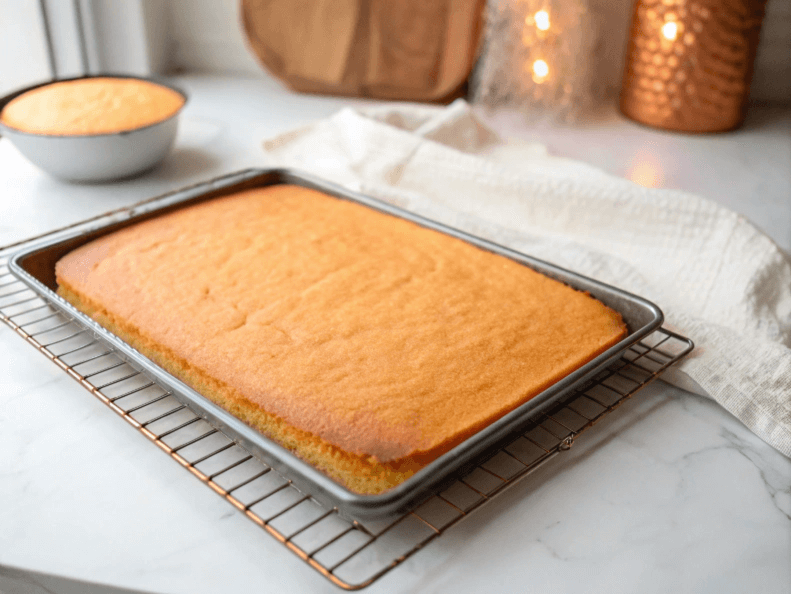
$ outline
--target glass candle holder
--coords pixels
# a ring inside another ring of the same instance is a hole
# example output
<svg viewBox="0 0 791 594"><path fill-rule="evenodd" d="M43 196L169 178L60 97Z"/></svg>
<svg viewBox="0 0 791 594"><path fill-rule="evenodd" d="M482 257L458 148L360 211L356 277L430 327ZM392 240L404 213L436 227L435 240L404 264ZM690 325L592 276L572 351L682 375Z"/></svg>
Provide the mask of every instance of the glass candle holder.
<svg viewBox="0 0 791 594"><path fill-rule="evenodd" d="M634 8L620 103L622 114L638 122L658 128L687 132L717 132L731 130L740 126L744 120L754 59L766 0L637 0Z"/></svg>
<svg viewBox="0 0 791 594"><path fill-rule="evenodd" d="M493 0L487 2L485 40L471 83L471 98L473 102L491 107L506 107L519 109L527 119L542 118L573 121L593 108L605 92L597 68L596 56L602 35L599 15L589 7L589 0Z"/></svg>

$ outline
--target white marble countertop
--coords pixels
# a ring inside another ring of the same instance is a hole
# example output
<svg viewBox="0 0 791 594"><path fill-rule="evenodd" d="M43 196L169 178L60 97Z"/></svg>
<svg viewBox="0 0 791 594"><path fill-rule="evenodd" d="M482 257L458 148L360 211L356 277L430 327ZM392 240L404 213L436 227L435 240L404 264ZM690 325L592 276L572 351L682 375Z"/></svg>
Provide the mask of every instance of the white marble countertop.
<svg viewBox="0 0 791 594"><path fill-rule="evenodd" d="M369 592L581 591L586 592L753 592L791 593L791 461L770 448L714 403L659 383L648 388L580 438L574 447L462 522L369 588ZM0 592L110 592L124 588L149 592L338 591L331 584L191 476L5 326L0 326ZM260 140L328 115L355 101L294 95L270 80L190 76L179 80L190 94L176 148L160 168L143 177L110 185L70 185L53 180L27 163L5 139L0 139L0 245L226 172L265 164ZM492 124L503 133L545 143L553 154L581 159L614 174L696 192L746 215L787 250L791 250L791 109L755 107L742 131L719 136L686 136L650 130L624 120L613 111L592 123L564 126L524 122L517 114L500 112L491 116Z"/></svg>

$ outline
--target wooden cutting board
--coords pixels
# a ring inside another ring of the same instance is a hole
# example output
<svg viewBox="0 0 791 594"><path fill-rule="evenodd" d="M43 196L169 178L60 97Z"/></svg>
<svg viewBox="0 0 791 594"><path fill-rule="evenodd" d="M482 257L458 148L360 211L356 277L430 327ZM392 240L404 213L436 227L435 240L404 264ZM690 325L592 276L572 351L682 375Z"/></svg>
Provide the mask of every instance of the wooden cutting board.
<svg viewBox="0 0 791 594"><path fill-rule="evenodd" d="M485 0L241 0L243 27L251 49L266 69L296 91L401 100L445 102L462 94L474 63L481 37Z"/></svg>

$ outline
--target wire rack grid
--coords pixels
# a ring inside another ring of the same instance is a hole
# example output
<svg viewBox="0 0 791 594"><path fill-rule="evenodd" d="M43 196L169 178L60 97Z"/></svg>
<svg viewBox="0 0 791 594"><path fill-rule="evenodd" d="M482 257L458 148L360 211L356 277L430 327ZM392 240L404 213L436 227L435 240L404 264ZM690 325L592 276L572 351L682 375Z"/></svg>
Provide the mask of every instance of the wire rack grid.
<svg viewBox="0 0 791 594"><path fill-rule="evenodd" d="M359 589L369 585L496 496L552 458L571 447L577 437L694 348L690 340L662 328L629 349L620 360L586 384L579 387L569 400L551 411L476 468L405 515L379 522L347 520L334 509L327 509L223 433L198 416L143 371L135 368L84 326L55 309L11 274L7 266L12 248L0 249L0 320L28 342L180 464L318 572L343 589Z"/></svg>

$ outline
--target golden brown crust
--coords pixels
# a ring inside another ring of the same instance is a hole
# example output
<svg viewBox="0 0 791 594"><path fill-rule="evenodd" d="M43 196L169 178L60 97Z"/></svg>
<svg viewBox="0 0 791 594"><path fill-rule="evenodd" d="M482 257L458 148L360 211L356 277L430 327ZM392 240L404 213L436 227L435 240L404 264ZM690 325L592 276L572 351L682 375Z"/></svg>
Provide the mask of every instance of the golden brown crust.
<svg viewBox="0 0 791 594"><path fill-rule="evenodd" d="M356 492L381 493L617 342L626 332L620 316L597 301L510 260L400 219L293 185L245 191L162 216L97 240L65 256L55 268L62 295L177 376Z"/></svg>
<svg viewBox="0 0 791 594"><path fill-rule="evenodd" d="M132 130L164 121L176 113L184 104L183 96L169 88L145 80L121 78L98 77L94 78L55 82L29 91L15 98L6 105L0 113L0 122L22 132L70 136L75 135L105 134Z"/></svg>
<svg viewBox="0 0 791 594"><path fill-rule="evenodd" d="M134 328L118 320L98 305L82 298L71 290L68 284L64 282L57 288L60 295L163 368L186 383L235 416L263 433L317 468L355 492L363 494L377 494L403 482L428 462L417 457L381 463L370 457L352 455L316 436L292 426L250 402L229 387L221 384L192 367L188 362L179 360L161 346L150 342Z"/></svg>

